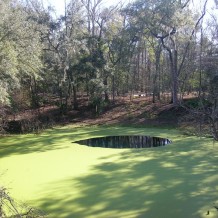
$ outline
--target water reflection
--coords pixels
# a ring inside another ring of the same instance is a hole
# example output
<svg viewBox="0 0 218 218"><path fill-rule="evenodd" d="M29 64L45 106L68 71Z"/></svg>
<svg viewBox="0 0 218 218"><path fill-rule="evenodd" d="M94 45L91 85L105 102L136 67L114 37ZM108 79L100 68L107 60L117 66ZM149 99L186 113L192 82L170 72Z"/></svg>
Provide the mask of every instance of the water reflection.
<svg viewBox="0 0 218 218"><path fill-rule="evenodd" d="M172 142L168 139L156 137L144 136L106 136L108 137L94 138L78 141L76 141L76 143L93 147L116 148L144 148L155 147L164 146L171 143Z"/></svg>

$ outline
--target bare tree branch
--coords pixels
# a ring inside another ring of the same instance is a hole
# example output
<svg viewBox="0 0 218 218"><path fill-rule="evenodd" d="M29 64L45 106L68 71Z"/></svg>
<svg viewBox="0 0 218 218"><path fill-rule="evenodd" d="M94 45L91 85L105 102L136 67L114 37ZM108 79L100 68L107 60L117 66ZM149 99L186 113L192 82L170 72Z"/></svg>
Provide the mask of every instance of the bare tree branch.
<svg viewBox="0 0 218 218"><path fill-rule="evenodd" d="M191 0L187 0L182 6L182 2L181 1L182 8L181 6L182 9L186 7L190 1Z"/></svg>
<svg viewBox="0 0 218 218"><path fill-rule="evenodd" d="M183 56L182 61L179 67L178 71L178 75L180 74L185 62L186 56L188 52L189 46L190 48L191 41L195 33L198 26L203 19L206 13L206 9L208 1L209 0L206 0L204 4L202 13L201 15L198 19L193 30L192 31L191 36L190 34L190 38L186 46L185 51Z"/></svg>

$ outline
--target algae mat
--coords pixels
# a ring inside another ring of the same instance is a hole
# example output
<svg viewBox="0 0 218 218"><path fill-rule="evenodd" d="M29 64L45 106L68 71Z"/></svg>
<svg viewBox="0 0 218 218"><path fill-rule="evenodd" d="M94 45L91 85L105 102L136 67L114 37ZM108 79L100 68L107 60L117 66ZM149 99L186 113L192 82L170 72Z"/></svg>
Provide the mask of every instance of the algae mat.
<svg viewBox="0 0 218 218"><path fill-rule="evenodd" d="M218 144L213 144L210 139L184 136L175 130L169 129L130 128L118 127L80 127L69 126L45 131L38 135L31 134L0 138L0 183L9 189L12 196L44 211L51 217L78 218L118 218L123 217L128 218L143 217L150 218L218 217L218 212L213 205L218 205ZM163 147L143 149L119 149L97 148L80 145L73 142L82 139L111 135L140 135L155 136L172 139L173 143Z"/></svg>

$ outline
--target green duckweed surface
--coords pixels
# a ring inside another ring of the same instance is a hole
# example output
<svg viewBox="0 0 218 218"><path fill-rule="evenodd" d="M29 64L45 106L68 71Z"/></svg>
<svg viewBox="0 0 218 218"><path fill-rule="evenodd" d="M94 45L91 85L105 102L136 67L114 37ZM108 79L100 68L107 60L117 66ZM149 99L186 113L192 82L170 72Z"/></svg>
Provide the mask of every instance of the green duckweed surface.
<svg viewBox="0 0 218 218"><path fill-rule="evenodd" d="M68 126L44 131L43 133L37 135L31 134L0 138L0 183L9 189L10 194L16 199L23 201L46 212L50 217L77 218L119 218L123 217L128 218L142 217L151 218L185 218L218 217L218 212L213 206L218 204L218 143L213 144L211 139L183 136L176 130L166 129L111 127L80 127ZM83 139L111 135L141 135L161 137L171 139L173 143L163 147L143 149L118 149L89 147L77 144L73 142Z"/></svg>

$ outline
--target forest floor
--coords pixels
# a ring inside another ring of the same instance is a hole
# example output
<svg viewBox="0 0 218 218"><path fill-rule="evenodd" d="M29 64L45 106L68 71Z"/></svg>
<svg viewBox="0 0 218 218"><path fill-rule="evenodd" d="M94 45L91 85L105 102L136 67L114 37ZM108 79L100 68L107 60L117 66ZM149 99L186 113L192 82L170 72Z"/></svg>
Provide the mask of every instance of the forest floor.
<svg viewBox="0 0 218 218"><path fill-rule="evenodd" d="M101 113L97 114L92 110L88 110L84 109L79 111L71 111L68 115L72 118L71 122L75 123L79 123L85 125L95 125L110 124L129 125L152 126L164 126L168 125L173 126L177 125L181 117L186 113L184 109L180 107L175 108L172 104L160 102L152 103L151 98L142 97L140 98L136 98L132 100L126 98L122 98L118 99L112 104L104 108Z"/></svg>
<svg viewBox="0 0 218 218"><path fill-rule="evenodd" d="M152 97L143 97L130 99L129 97L116 99L114 103L111 103L101 109L100 113L96 113L95 108L89 106L87 99L83 98L79 99L79 110L68 110L63 114L60 113L60 109L56 106L52 105L46 105L38 109L26 110L16 114L10 115L9 119L11 123L9 123L8 132L18 133L22 127L22 132L28 132L38 130L57 125L76 124L84 126L101 125L118 125L127 126L131 125L145 127L176 127L193 122L193 119L187 120L186 118L188 111L181 106L175 107L172 104L164 102L160 102L152 103ZM193 96L189 96L188 99L193 98Z"/></svg>

